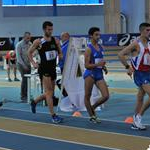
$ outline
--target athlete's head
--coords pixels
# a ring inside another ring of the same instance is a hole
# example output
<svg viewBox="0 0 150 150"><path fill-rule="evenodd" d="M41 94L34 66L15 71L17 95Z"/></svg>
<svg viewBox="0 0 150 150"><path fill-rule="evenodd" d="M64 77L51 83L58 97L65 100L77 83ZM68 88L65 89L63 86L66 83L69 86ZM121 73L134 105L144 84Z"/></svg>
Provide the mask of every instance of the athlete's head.
<svg viewBox="0 0 150 150"><path fill-rule="evenodd" d="M97 27L91 27L88 32L90 38L98 42L100 38L100 29Z"/></svg>
<svg viewBox="0 0 150 150"><path fill-rule="evenodd" d="M31 33L29 32L25 32L24 35L23 39L27 42L29 42L31 39Z"/></svg>
<svg viewBox="0 0 150 150"><path fill-rule="evenodd" d="M68 40L69 40L70 36L68 32L65 32L61 33L61 41L64 42Z"/></svg>
<svg viewBox="0 0 150 150"><path fill-rule="evenodd" d="M53 23L49 21L45 21L43 24L43 29L45 36L50 37L52 35L53 29Z"/></svg>
<svg viewBox="0 0 150 150"><path fill-rule="evenodd" d="M148 23L141 23L139 26L139 30L142 36L148 39L149 39L150 35L150 24Z"/></svg>

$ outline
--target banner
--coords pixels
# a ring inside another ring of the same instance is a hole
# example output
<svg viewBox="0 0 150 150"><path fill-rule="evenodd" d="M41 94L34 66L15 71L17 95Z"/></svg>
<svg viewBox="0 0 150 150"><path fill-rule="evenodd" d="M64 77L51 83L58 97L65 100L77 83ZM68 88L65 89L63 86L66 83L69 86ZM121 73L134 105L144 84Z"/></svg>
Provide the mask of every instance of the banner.
<svg viewBox="0 0 150 150"><path fill-rule="evenodd" d="M139 37L141 35L138 33L129 33L125 34L118 34L117 37L118 41L117 45L120 46L127 46Z"/></svg>
<svg viewBox="0 0 150 150"><path fill-rule="evenodd" d="M15 46L15 38L11 37L13 38L2 38L4 37L0 38L0 51L5 50L14 50Z"/></svg>
<svg viewBox="0 0 150 150"><path fill-rule="evenodd" d="M102 45L107 46L126 46L133 42L140 34L138 33L127 33L125 34L101 34L101 36L100 40L102 44ZM16 38L15 37L7 38L8 37L4 38L3 37L1 38L0 39L0 50L14 50L17 43L19 41L23 38L22 37ZM71 37L79 37L77 38L81 37L86 39L87 43L90 41L88 40L90 40L88 35L71 35ZM36 36L31 38L31 42L33 42L35 39L40 38L42 37L40 36ZM60 39L60 36L54 36L59 39Z"/></svg>
<svg viewBox="0 0 150 150"><path fill-rule="evenodd" d="M117 38L117 34L102 34L101 37L102 45L107 46L117 46L118 42Z"/></svg>

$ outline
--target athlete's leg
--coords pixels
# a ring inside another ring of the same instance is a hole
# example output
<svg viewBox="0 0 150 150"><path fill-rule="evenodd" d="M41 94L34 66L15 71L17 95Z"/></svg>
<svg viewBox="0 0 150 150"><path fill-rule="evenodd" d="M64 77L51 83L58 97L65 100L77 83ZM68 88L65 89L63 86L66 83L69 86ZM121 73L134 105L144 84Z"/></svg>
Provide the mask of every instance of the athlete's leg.
<svg viewBox="0 0 150 150"><path fill-rule="evenodd" d="M53 94L53 86L52 82L51 77L47 77L43 76L43 80L42 80L45 92L46 101L48 105L50 113L52 116L55 114L53 108L53 98L52 100Z"/></svg>
<svg viewBox="0 0 150 150"><path fill-rule="evenodd" d="M147 93L149 98L148 99L142 106L141 110L140 110L139 114L142 116L145 112L150 106L150 85L149 84L146 84L142 85L142 88L145 93Z"/></svg>
<svg viewBox="0 0 150 150"><path fill-rule="evenodd" d="M139 88L137 95L137 99L135 111L135 115L139 113L140 113L141 109L143 105L144 95L145 97L145 91L141 88Z"/></svg>
<svg viewBox="0 0 150 150"><path fill-rule="evenodd" d="M95 81L94 80L92 77L89 76L85 78L85 95L84 99L86 108L90 116L95 116L95 112L94 112L92 107L91 104L90 99L92 92L93 86Z"/></svg>
<svg viewBox="0 0 150 150"><path fill-rule="evenodd" d="M10 74L10 62L7 58L6 60L7 70L8 81L11 81Z"/></svg>
<svg viewBox="0 0 150 150"><path fill-rule="evenodd" d="M93 106L92 105L93 109L95 109L99 106L105 102L109 99L109 93L107 85L105 81L106 80L100 80L96 82L96 85L99 90L100 90L102 96Z"/></svg>

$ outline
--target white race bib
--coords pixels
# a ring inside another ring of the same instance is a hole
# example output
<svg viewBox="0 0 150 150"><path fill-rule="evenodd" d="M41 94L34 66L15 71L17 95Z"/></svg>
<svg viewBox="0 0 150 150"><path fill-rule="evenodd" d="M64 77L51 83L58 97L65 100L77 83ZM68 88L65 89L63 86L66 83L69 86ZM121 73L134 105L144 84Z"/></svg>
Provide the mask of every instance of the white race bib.
<svg viewBox="0 0 150 150"><path fill-rule="evenodd" d="M146 65L149 65L150 67L150 54L148 53L147 52L144 56L144 63L142 64Z"/></svg>
<svg viewBox="0 0 150 150"><path fill-rule="evenodd" d="M97 64L101 62L102 61L104 60L100 58L95 58L95 64ZM99 67L96 68L103 68L99 66Z"/></svg>
<svg viewBox="0 0 150 150"><path fill-rule="evenodd" d="M54 51L49 51L45 52L47 62L48 61L56 59L57 55L57 54L56 50L52 50Z"/></svg>

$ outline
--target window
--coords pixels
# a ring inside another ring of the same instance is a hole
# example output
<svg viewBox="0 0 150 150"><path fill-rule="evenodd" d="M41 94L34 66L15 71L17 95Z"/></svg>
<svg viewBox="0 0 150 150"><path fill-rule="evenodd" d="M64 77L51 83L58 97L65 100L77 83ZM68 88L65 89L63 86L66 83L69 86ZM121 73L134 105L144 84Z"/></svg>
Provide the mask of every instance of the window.
<svg viewBox="0 0 150 150"><path fill-rule="evenodd" d="M18 5L51 5L53 4L53 0L2 0L2 2L3 6ZM96 4L103 4L103 0L55 0L57 1L57 5L83 5L94 4L98 5Z"/></svg>

